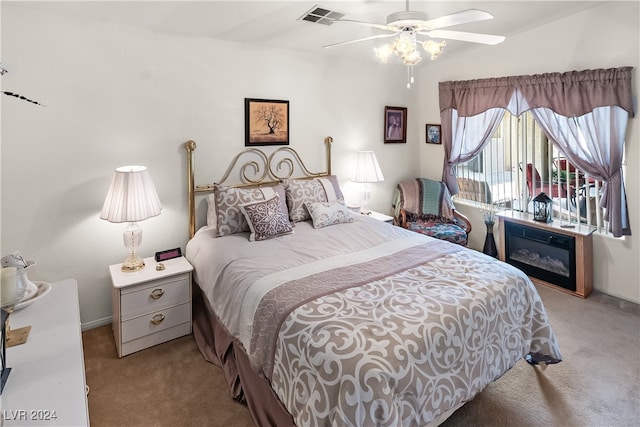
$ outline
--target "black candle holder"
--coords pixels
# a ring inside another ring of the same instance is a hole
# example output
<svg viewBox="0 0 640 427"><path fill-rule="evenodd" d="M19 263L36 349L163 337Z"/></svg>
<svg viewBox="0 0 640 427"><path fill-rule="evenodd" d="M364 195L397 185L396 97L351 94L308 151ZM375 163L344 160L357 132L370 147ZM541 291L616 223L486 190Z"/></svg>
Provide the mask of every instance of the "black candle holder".
<svg viewBox="0 0 640 427"><path fill-rule="evenodd" d="M1 318L2 323L1 330L1 339L0 343L1 349L1 362L2 366L1 377L0 396L1 395L10 373L11 370L12 369L6 366L6 328L7 320L10 314L2 308L1 313L2 313Z"/></svg>

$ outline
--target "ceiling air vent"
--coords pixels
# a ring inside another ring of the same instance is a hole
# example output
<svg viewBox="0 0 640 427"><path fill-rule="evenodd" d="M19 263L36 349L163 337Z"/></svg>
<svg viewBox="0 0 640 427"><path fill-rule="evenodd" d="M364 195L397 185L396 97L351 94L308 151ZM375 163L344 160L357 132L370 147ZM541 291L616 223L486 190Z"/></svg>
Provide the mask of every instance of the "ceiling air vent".
<svg viewBox="0 0 640 427"><path fill-rule="evenodd" d="M310 22L326 25L331 25L334 21L338 20L344 16L344 14L339 12L333 11L324 7L316 5L309 11L299 18L299 20L304 20Z"/></svg>

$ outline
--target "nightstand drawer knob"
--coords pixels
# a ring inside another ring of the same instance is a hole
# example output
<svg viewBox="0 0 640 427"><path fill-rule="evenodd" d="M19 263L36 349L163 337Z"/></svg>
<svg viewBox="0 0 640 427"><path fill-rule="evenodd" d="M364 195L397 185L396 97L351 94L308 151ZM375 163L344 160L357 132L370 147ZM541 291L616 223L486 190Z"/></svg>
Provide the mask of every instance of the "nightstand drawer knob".
<svg viewBox="0 0 640 427"><path fill-rule="evenodd" d="M164 290L162 289L157 288L152 291L150 295L152 299L157 299L161 298L164 294Z"/></svg>
<svg viewBox="0 0 640 427"><path fill-rule="evenodd" d="M165 316L164 315L160 313L161 314L157 314L152 317L151 321L154 325L158 325L162 323L165 318Z"/></svg>

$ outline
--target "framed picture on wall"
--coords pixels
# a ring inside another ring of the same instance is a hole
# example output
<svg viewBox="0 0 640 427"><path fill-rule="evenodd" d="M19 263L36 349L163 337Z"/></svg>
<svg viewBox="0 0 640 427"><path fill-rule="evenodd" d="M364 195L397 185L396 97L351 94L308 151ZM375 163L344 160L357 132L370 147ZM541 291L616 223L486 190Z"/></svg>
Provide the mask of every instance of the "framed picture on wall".
<svg viewBox="0 0 640 427"><path fill-rule="evenodd" d="M426 124L426 143L431 144L441 144L441 125L431 124Z"/></svg>
<svg viewBox="0 0 640 427"><path fill-rule="evenodd" d="M384 143L406 143L407 119L407 108L403 107L397 107L385 106L384 121Z"/></svg>
<svg viewBox="0 0 640 427"><path fill-rule="evenodd" d="M277 100L255 99L245 98L245 146L284 145L289 145L289 101L281 100Z"/></svg>

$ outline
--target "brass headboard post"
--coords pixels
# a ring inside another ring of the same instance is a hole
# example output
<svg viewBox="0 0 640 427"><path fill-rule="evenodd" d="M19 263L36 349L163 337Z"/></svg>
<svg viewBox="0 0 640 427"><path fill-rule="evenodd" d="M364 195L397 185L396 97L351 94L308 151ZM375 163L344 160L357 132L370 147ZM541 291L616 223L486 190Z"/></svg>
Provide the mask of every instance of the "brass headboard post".
<svg viewBox="0 0 640 427"><path fill-rule="evenodd" d="M294 170L293 165L294 158L298 161L305 178L310 178L331 175L331 147L333 140L332 136L327 136L324 140L326 147L326 172L315 173L308 170L296 152L289 147L283 147L273 152L271 156L267 156L265 152L254 147L250 148L244 150L235 157L221 181L218 182L221 184L228 178L230 173L239 162L239 158L245 153L249 152L259 156L265 163L264 170L258 180L253 180L244 174L244 170L247 166L252 167L257 171L261 169L255 161L245 163L242 167L243 177L248 184L244 185L261 185L278 182L289 177ZM196 220L195 197L195 193L204 193L213 191L215 184L196 185L194 180L193 153L196 148L196 143L191 140L184 143L187 155L188 193L189 217L189 238L192 239L196 232ZM283 176L276 173L272 167L277 164L284 163L287 159L292 168L288 175ZM281 152L284 152L294 156L277 163L273 156Z"/></svg>
<svg viewBox="0 0 640 427"><path fill-rule="evenodd" d="M327 155L326 154L327 160L327 174L330 175L332 174L331 169L331 163L332 165L331 156L331 147L333 140L334 139L330 136L329 136L325 138L326 149Z"/></svg>
<svg viewBox="0 0 640 427"><path fill-rule="evenodd" d="M195 234L195 186L193 168L193 152L196 147L196 142L190 140L185 143L185 148L187 152L187 168L188 182L189 226L189 237L192 238Z"/></svg>

